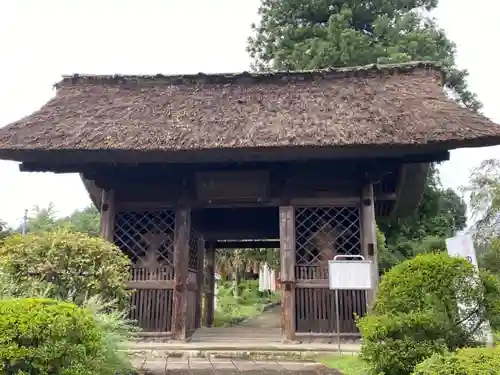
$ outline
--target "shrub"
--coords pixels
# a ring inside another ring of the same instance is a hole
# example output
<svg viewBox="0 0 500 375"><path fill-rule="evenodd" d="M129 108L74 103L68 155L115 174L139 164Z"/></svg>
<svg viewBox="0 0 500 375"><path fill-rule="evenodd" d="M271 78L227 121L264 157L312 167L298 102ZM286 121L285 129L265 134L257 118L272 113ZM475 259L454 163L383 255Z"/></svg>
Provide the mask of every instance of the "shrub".
<svg viewBox="0 0 500 375"><path fill-rule="evenodd" d="M358 326L363 338L363 344L361 350L361 358L369 363L376 373L383 373L387 375L406 375L410 373L415 365L435 353L443 353L448 349L445 340L439 336L446 330L435 317L432 312L414 312L409 314L393 316L385 315L371 315L360 320Z"/></svg>
<svg viewBox="0 0 500 375"><path fill-rule="evenodd" d="M436 354L427 359L415 367L414 375L466 375L470 374L479 375L488 375L498 373L500 368L500 352L498 348L468 348L458 350L454 353Z"/></svg>
<svg viewBox="0 0 500 375"><path fill-rule="evenodd" d="M80 304L88 297L96 295L108 300L117 300L122 306L128 302L128 293L125 287L128 276L130 261L116 246L98 237L90 237L85 234L72 232L65 230L58 230L53 232L44 232L29 234L22 238L18 234L7 238L0 246L0 270L4 275L4 288L6 283L10 283L10 293L24 295L26 289L32 283L44 285L50 289L49 295L54 298L65 300L71 298L75 303Z"/></svg>
<svg viewBox="0 0 500 375"><path fill-rule="evenodd" d="M113 374L102 369L103 357L102 343L103 339L102 331L98 326L91 312L85 309L79 308L74 304L47 299L10 299L0 301L0 373L7 375L17 375L21 374L40 375L56 374L65 375L77 375Z"/></svg>
<svg viewBox="0 0 500 375"><path fill-rule="evenodd" d="M463 259L451 257L445 253L419 255L394 267L383 276L372 312L358 321L363 338L362 355L375 369L388 375L410 374L415 365L436 352L440 353L475 344L478 331L491 313L498 305L498 285L490 274L481 273L481 277L475 276L475 271L472 265ZM468 324L462 324L466 319Z"/></svg>

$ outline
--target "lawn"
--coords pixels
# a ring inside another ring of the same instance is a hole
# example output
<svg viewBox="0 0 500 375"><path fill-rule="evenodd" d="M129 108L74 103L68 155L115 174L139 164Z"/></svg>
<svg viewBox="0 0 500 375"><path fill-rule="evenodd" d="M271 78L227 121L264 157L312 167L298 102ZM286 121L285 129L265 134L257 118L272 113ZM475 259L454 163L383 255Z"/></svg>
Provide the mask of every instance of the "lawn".
<svg viewBox="0 0 500 375"><path fill-rule="evenodd" d="M258 280L241 281L239 292L239 298L235 297L232 282L220 282L218 288L218 294L217 307L214 318L214 326L219 327L226 327L239 322L247 318L258 315L262 312L264 307L268 304L279 300L279 293L268 295L258 291Z"/></svg>
<svg viewBox="0 0 500 375"><path fill-rule="evenodd" d="M337 369L341 371L346 375L367 375L370 373L367 365L356 355L339 355L335 356L320 358L319 361L324 364L328 367Z"/></svg>

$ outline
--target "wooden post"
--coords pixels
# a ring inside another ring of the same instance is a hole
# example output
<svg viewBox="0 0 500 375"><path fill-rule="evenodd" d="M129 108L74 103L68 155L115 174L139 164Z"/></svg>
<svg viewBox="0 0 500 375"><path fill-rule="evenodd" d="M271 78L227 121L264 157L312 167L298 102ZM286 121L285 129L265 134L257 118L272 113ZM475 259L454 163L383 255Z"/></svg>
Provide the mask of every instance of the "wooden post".
<svg viewBox="0 0 500 375"><path fill-rule="evenodd" d="M186 322L188 294L188 290L187 286L188 282L189 243L191 220L191 211L188 209L177 209L175 213L174 251L174 281L173 302L172 325L172 336L174 340L185 340L186 336Z"/></svg>
<svg viewBox="0 0 500 375"><path fill-rule="evenodd" d="M281 329L283 342L290 342L295 340L295 261L296 255L295 232L295 211L293 206L281 206L279 209L280 231L280 256L281 270L280 275L282 287L281 294Z"/></svg>
<svg viewBox="0 0 500 375"><path fill-rule="evenodd" d="M205 276L206 284L204 304L204 325L207 327L212 327L213 323L214 315L214 306L215 284L215 245L212 241L206 249Z"/></svg>
<svg viewBox="0 0 500 375"><path fill-rule="evenodd" d="M361 208L361 234L362 254L366 260L372 260L372 269L374 289L368 293L368 299L367 303L369 308L371 307L377 291L379 279L378 251L377 247L376 236L375 202L374 203L373 184L371 183L367 183L362 187Z"/></svg>
<svg viewBox="0 0 500 375"><path fill-rule="evenodd" d="M100 212L100 235L106 240L112 242L114 241L114 232L116 209L116 205L115 198L113 190L108 190L102 189L101 201Z"/></svg>
<svg viewBox="0 0 500 375"><path fill-rule="evenodd" d="M200 328L202 323L202 300L204 284L204 266L205 244L204 237L200 235L198 239L197 248L197 269L196 280L197 284L195 314L195 328Z"/></svg>

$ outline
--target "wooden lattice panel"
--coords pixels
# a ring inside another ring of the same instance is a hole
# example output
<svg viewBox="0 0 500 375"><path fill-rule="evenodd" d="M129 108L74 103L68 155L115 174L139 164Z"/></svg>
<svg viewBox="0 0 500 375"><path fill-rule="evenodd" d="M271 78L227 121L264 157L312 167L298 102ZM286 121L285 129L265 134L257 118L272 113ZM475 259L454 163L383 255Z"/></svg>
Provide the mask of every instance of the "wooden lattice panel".
<svg viewBox="0 0 500 375"><path fill-rule="evenodd" d="M189 256L188 269L195 271L197 270L198 266L198 236L195 230L191 229L189 241Z"/></svg>
<svg viewBox="0 0 500 375"><path fill-rule="evenodd" d="M318 266L326 269L328 261L333 259L335 255L341 254L350 255L355 255L360 254L360 232L359 209L356 207L301 207L296 209L295 221L296 239L296 262L297 266Z"/></svg>
<svg viewBox="0 0 500 375"><path fill-rule="evenodd" d="M163 210L152 212L118 212L116 216L115 227L115 244L120 247L122 251L130 257L135 267L154 268L169 266L173 266L173 242L175 222L175 213L170 210Z"/></svg>

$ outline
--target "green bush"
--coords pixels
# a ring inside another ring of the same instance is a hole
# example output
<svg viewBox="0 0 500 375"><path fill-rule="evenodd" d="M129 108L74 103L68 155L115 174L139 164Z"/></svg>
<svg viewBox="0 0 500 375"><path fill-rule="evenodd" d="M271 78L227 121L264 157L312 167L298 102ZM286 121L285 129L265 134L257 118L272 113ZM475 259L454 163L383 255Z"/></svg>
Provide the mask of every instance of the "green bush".
<svg viewBox="0 0 500 375"><path fill-rule="evenodd" d="M432 356L416 366L413 375L488 375L500 373L500 350L497 348L467 348L465 349L460 349L453 353L437 354Z"/></svg>
<svg viewBox="0 0 500 375"><path fill-rule="evenodd" d="M62 230L51 232L44 232L29 234L23 238L19 235L9 236L0 246L0 271L3 275L3 288L9 289L3 293L22 296L26 294L26 289L33 286L32 284L45 285L49 290L47 296L65 300L69 298L79 305L87 298L94 296L99 296L107 300L116 300L123 306L127 303L129 294L125 287L129 274L130 260L114 245L98 237L90 237L85 234Z"/></svg>
<svg viewBox="0 0 500 375"><path fill-rule="evenodd" d="M377 297L372 312L357 322L363 337L362 356L378 371L390 375L408 375L419 362L435 353L441 353L447 350L452 351L462 347L475 345L480 326L499 305L499 288L492 275L481 273L481 277L476 277L474 267L464 259L449 256L445 253L419 255L394 267L385 274L380 283ZM474 316L477 324L462 325L464 318ZM459 309L458 304L459 299L463 307Z"/></svg>
<svg viewBox="0 0 500 375"><path fill-rule="evenodd" d="M370 315L360 320L358 324L363 340L361 351L361 357L378 373L383 373L387 375L406 375L411 373L415 365L435 353L443 353L448 349L445 340L440 337L446 330L432 312L415 312L403 315Z"/></svg>
<svg viewBox="0 0 500 375"><path fill-rule="evenodd" d="M103 335L91 312L70 303L46 299L35 299L13 299L0 301L0 373L7 375L18 375L22 374L37 375L47 375L51 374L66 375L113 375L105 365L103 349Z"/></svg>

